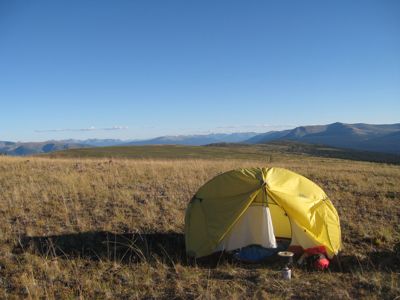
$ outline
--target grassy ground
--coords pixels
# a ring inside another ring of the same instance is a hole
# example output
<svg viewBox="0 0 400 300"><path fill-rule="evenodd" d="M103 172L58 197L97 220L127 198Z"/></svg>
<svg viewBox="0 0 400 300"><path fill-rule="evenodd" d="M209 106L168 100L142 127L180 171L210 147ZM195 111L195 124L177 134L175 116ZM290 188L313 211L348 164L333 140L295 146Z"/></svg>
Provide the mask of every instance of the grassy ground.
<svg viewBox="0 0 400 300"><path fill-rule="evenodd" d="M247 154L247 158L226 156L222 159L150 159L22 158L0 157L0 240L0 298L100 299L131 298L207 298L211 299L232 298L326 298L339 299L358 298L393 299L400 296L399 253L393 249L400 239L400 166L314 157L301 155L275 154L261 156ZM188 261L185 255L183 234L185 206L200 186L217 174L238 167L267 165L285 167L302 174L318 183L331 198L341 218L344 249L340 255L341 268L334 264L328 272L316 272L295 268L292 282L285 282L280 277L278 264L245 265L223 258L218 262L194 263Z"/></svg>

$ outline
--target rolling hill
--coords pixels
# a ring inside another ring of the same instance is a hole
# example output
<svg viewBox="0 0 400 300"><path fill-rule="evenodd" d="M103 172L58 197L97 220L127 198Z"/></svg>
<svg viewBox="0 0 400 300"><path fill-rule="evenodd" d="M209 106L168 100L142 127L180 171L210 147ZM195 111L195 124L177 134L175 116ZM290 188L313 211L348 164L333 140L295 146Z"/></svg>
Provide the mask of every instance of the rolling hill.
<svg viewBox="0 0 400 300"><path fill-rule="evenodd" d="M400 123L384 125L365 124L365 123L348 124L337 122L332 124L324 125L301 126L290 130L274 131L258 134L254 132L220 133L216 133L200 135L189 135L161 136L156 138L144 140L95 139L79 140L71 139L58 141L36 142L30 142L26 143L5 141L0 143L0 153L11 155L28 155L40 153L46 153L60 150L80 148L118 146L174 145L199 146L211 144L228 143L251 144L262 144L279 141L290 141L305 144L325 145L331 147L350 149L362 151L390 153L400 155Z"/></svg>
<svg viewBox="0 0 400 300"><path fill-rule="evenodd" d="M121 146L72 149L45 154L45 156L55 158L116 158L139 159L175 159L180 158L203 159L241 159L246 160L253 159L274 160L278 158L297 156L305 157L311 156L318 157L335 158L362 161L366 161L396 164L400 164L400 155L389 153L381 153L339 148L313 144L308 144L291 141L272 141L265 144L249 144L227 143L210 144L206 146L174 145L155 145Z"/></svg>
<svg viewBox="0 0 400 300"><path fill-rule="evenodd" d="M253 137L245 141L245 143L255 144L281 140L295 141L304 143L328 145L328 146L369 151L373 151L400 154L400 123L387 125L376 125L360 123L354 124L336 123L325 125L305 126L297 127L291 130L264 133Z"/></svg>

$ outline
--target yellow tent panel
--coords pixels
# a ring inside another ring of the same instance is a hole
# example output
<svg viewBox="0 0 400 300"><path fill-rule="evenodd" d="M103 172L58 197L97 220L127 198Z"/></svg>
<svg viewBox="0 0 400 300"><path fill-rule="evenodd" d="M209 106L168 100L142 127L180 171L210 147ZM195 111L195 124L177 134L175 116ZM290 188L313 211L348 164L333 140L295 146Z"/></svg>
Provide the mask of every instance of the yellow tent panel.
<svg viewBox="0 0 400 300"><path fill-rule="evenodd" d="M291 238L291 245L300 246L304 249L316 246L325 246L329 257L336 255L341 247L341 235L339 218L335 209L323 190L310 180L298 174L282 168L252 168L234 170L218 175L201 187L189 203L185 218L185 232L186 248L188 255L196 257L206 256L214 252L219 244L251 205L264 204L268 205L271 215L275 236L285 238Z"/></svg>

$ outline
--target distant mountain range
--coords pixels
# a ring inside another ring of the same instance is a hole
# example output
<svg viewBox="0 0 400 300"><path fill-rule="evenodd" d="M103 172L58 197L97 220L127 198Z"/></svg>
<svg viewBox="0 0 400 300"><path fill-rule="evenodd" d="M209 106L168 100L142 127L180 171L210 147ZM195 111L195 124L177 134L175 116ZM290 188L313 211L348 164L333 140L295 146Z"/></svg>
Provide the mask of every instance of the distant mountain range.
<svg viewBox="0 0 400 300"><path fill-rule="evenodd" d="M79 140L70 139L60 141L66 143L81 144L92 147L103 147L120 145L130 142L126 140L116 139L93 139Z"/></svg>
<svg viewBox="0 0 400 300"><path fill-rule="evenodd" d="M96 139L78 140L72 139L57 141L33 142L16 142L0 141L0 154L3 154L19 156L30 155L77 148L97 147L116 146L151 145L172 145L176 144L183 145L202 145L214 143L236 143L250 138L258 134L253 132L253 133L214 134L202 135L191 135L169 136L165 136L147 140L136 140L104 139Z"/></svg>
<svg viewBox="0 0 400 300"><path fill-rule="evenodd" d="M124 145L188 145L197 146L210 144L217 143L239 143L249 139L257 135L257 133L253 132L247 132L245 133L232 133L228 134L222 133L215 133L204 135L186 135L170 136L166 136L158 137L153 139L138 141L133 141Z"/></svg>
<svg viewBox="0 0 400 300"><path fill-rule="evenodd" d="M325 125L305 126L297 127L291 130L287 130L274 132L268 132L253 137L243 142L252 144L265 143L272 141L286 140L312 144L326 145L336 147L378 152L382 152L400 154L400 123L387 125L376 125L360 123L354 124L336 123Z"/></svg>
<svg viewBox="0 0 400 300"><path fill-rule="evenodd" d="M46 153L61 150L65 150L69 149L78 148L91 147L85 144L77 143L71 143L60 141L35 142L28 142L24 143L20 142L14 142L0 141L0 154L4 154L17 156L34 155L32 154Z"/></svg>
<svg viewBox="0 0 400 300"><path fill-rule="evenodd" d="M384 125L376 125L360 123L354 124L336 123L324 125L300 126L290 130L272 131L260 134L255 132L235 133L226 134L224 133L216 133L201 135L191 135L163 136L146 140L133 140L127 141L116 139L107 139L69 140L25 143L19 142L0 142L0 153L11 155L28 155L77 148L115 146L156 145L190 145L194 146L221 143L231 143L260 144L279 141L293 141L303 143L325 145L335 147L361 150L366 151L400 154L400 123Z"/></svg>

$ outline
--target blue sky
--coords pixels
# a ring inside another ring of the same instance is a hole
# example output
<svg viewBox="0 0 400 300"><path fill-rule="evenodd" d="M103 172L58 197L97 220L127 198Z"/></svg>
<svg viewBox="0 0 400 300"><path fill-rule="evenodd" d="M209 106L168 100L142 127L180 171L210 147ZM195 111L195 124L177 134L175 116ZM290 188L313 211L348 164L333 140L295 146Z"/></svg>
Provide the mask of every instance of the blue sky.
<svg viewBox="0 0 400 300"><path fill-rule="evenodd" d="M117 138L128 139L145 138L168 134L180 134L243 131L266 131L302 125L323 124L339 121L343 122L390 123L400 122L400 1L375 0L341 1L161 1L100 1L35 1L1 0L0 6L0 140L27 141L72 138Z"/></svg>

